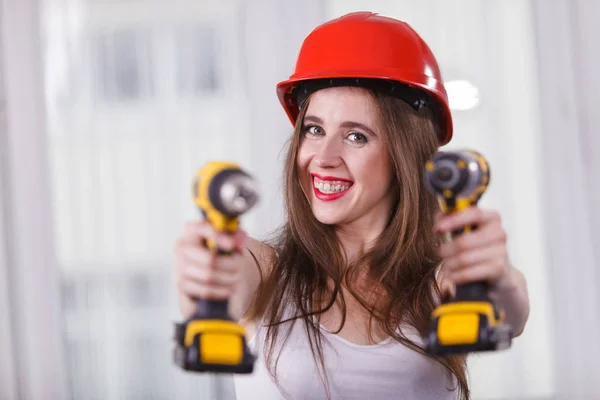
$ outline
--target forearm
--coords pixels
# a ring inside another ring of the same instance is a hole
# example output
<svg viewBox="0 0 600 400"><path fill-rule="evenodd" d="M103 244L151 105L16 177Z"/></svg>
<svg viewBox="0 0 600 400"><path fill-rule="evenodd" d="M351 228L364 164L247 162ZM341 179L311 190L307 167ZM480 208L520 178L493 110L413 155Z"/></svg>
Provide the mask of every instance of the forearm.
<svg viewBox="0 0 600 400"><path fill-rule="evenodd" d="M232 317L237 321L241 320L245 315L251 305L251 301L255 298L264 278L271 269L275 258L273 249L264 243L248 237L247 245L243 253L246 262L244 267L241 272L241 276L232 294L229 309Z"/></svg>
<svg viewBox="0 0 600 400"><path fill-rule="evenodd" d="M529 316L530 306L526 281L524 275L517 269L511 266L504 279L493 288L490 295L505 312L505 322L512 327L514 337L519 336L523 331Z"/></svg>

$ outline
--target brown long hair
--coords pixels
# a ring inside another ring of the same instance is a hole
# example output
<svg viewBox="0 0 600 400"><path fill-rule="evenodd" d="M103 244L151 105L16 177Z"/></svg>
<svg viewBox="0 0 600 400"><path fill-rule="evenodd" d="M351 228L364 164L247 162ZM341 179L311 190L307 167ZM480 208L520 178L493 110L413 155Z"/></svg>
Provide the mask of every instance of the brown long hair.
<svg viewBox="0 0 600 400"><path fill-rule="evenodd" d="M303 323L320 376L329 398L329 387L323 359L322 335L318 321L319 315L339 302L342 308L342 327L347 316L342 283L370 314L369 328L375 323L391 337L419 353L436 359L455 377L462 399L469 399L465 359L461 357L435 357L427 355L421 347L406 337L398 328L400 324L411 326L424 336L430 327L430 316L441 296L434 274L440 263L436 250L440 240L432 231L434 215L439 208L436 198L424 188L421 170L438 148L433 113L426 107L417 112L402 100L368 90L377 105L381 125L388 131L384 134L393 168L393 182L397 196L388 225L372 246L350 264L339 245L334 226L321 224L314 216L309 203L302 190L296 160L302 137L302 126L310 98L302 106L288 149L284 170L284 184L287 219L272 243L277 253L277 258L270 272L261 282L247 315L251 319L262 318L267 327L266 335L265 356L269 370L275 378L281 348L280 327L283 322ZM353 283L358 274L366 277L370 285L357 288ZM285 318L284 309L296 312L291 318Z"/></svg>

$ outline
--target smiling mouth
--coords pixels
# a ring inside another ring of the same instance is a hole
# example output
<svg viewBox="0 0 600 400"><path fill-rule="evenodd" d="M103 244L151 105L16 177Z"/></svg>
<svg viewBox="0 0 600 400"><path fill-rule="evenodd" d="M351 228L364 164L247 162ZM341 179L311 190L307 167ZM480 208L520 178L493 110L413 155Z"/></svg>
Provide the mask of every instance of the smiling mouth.
<svg viewBox="0 0 600 400"><path fill-rule="evenodd" d="M313 187L316 195L318 199L325 200L332 200L336 199L340 197L348 191L353 184L352 182L346 180L324 179L317 176L313 175Z"/></svg>

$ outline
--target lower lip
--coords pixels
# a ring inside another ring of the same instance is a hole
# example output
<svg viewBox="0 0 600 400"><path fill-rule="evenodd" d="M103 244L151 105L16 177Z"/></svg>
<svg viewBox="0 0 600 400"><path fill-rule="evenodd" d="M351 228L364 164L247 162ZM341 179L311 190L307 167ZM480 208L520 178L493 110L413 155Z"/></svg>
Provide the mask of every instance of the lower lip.
<svg viewBox="0 0 600 400"><path fill-rule="evenodd" d="M338 199L347 193L351 186L344 190L344 191L333 193L327 194L320 191L315 187L313 186L314 193L316 197L320 200L325 201L332 201Z"/></svg>

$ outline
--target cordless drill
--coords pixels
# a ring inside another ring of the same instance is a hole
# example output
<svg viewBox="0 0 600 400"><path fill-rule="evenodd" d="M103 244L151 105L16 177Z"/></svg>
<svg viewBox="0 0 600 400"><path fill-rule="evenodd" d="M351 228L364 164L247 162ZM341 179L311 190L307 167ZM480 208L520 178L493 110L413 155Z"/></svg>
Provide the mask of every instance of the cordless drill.
<svg viewBox="0 0 600 400"><path fill-rule="evenodd" d="M454 297L433 310L430 333L425 337L426 349L430 354L440 355L499 350L510 348L512 335L510 327L504 323L504 312L499 310L489 296L489 288L487 283L483 281L457 285ZM477 152L469 150L452 152L437 152L432 159L427 162L425 168L425 183L429 190L436 194L440 202L443 212L448 213L458 212L476 204L489 185L490 171L487 160ZM477 226L466 226L450 234L453 239L464 233L474 230Z"/></svg>
<svg viewBox="0 0 600 400"><path fill-rule="evenodd" d="M229 317L227 300L220 301L197 299L197 307L195 313L187 321L175 325L175 337L174 362L186 371L226 373L252 373L255 358L248 349L244 328ZM203 214L204 218L212 224L217 231L233 235L239 227L239 217L253 207L258 202L258 192L255 181L236 164L224 162L209 162L195 174L192 191L194 202ZM229 254L218 249L215 242L211 240L204 243L209 249L223 255Z"/></svg>

